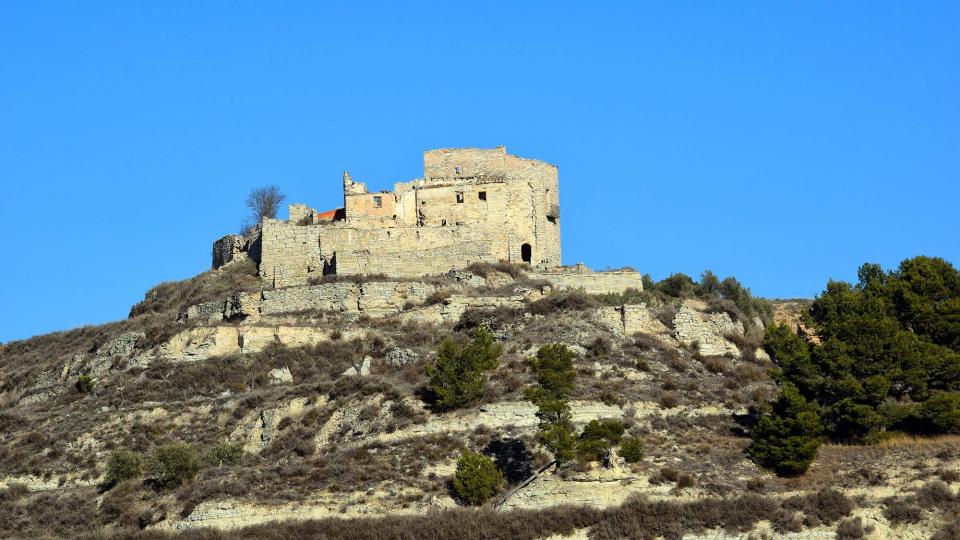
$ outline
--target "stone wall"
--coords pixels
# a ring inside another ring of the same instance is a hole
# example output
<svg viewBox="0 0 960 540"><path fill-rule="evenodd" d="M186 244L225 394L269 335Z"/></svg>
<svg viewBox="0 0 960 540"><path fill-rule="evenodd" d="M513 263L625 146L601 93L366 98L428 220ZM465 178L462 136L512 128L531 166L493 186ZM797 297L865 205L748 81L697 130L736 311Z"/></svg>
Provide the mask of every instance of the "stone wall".
<svg viewBox="0 0 960 540"><path fill-rule="evenodd" d="M186 308L179 314L178 321L203 324L214 324L227 320L257 321L260 317L311 311L362 312L371 316L383 316L393 314L422 304L439 289L433 284L411 281L381 281L367 283L337 282L284 288L253 293L238 292L225 299L193 305Z"/></svg>
<svg viewBox="0 0 960 540"><path fill-rule="evenodd" d="M594 272L581 265L572 267L565 267L543 271L535 271L528 273L530 278L546 280L554 287L560 290L582 289L589 294L621 293L629 288L643 291L642 275L634 270L621 270Z"/></svg>
<svg viewBox="0 0 960 540"><path fill-rule="evenodd" d="M351 312L363 312L373 316L385 315L399 312L408 304L417 305L421 304L438 289L433 285L419 282L373 282L360 284L345 282L336 282L304 287L296 287L274 290L265 290L259 308L259 315L272 315L313 310Z"/></svg>
<svg viewBox="0 0 960 540"><path fill-rule="evenodd" d="M474 262L521 261L528 259L532 265L548 268L560 265L559 192L557 168L544 162L511 156L501 147L494 149L446 149L426 152L424 156L425 178L396 184L393 192L370 193L364 184L344 175L345 219L317 223L312 209L304 205L290 205L290 220L265 220L263 225L260 275L269 286L280 287L307 283L310 278L328 273L351 274L384 273L399 276L420 276L465 267Z"/></svg>
<svg viewBox="0 0 960 540"><path fill-rule="evenodd" d="M320 251L319 237L322 227L314 225L310 226L300 226L281 220L264 219L261 236L262 245L259 269L260 276L270 286L277 287L306 283L310 277L323 275L324 261Z"/></svg>

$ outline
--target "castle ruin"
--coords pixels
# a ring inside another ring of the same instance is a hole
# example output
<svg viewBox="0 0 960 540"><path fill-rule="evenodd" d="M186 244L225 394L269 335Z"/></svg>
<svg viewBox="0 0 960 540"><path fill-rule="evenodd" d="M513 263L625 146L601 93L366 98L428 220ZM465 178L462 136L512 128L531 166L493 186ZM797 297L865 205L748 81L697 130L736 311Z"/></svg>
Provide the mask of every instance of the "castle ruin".
<svg viewBox="0 0 960 540"><path fill-rule="evenodd" d="M224 237L214 244L214 267L218 267L242 255L248 255L259 263L259 273L266 284L275 287L299 285L327 274L384 274L392 276L418 276L442 273L478 262L522 262L543 270L561 266L558 168L551 164L508 154L504 146L491 149L457 148L424 151L424 177L395 184L393 191L370 192L364 183L354 181L347 172L343 176L343 207L322 212L301 204L290 204L288 220L264 219L258 237L251 240L235 235Z"/></svg>

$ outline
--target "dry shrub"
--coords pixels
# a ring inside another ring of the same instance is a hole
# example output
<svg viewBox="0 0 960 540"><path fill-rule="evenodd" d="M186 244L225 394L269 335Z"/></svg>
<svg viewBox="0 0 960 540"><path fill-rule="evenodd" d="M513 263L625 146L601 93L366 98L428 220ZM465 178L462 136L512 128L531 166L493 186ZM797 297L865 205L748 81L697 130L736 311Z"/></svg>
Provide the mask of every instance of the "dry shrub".
<svg viewBox="0 0 960 540"><path fill-rule="evenodd" d="M814 493L790 497L783 502L784 509L803 512L805 516L804 524L808 526L816 526L822 524L830 524L851 513L853 509L853 504L843 493L831 488L825 488Z"/></svg>
<svg viewBox="0 0 960 540"><path fill-rule="evenodd" d="M212 270L183 281L161 283L148 291L142 301L131 307L129 317L153 313L173 313L175 317L179 311L189 306L204 302L223 299L234 291L248 291L259 290L262 285L257 272L256 264L248 259L225 266L218 270Z"/></svg>
<svg viewBox="0 0 960 540"><path fill-rule="evenodd" d="M836 532L836 540L857 540L863 538L873 530L872 527L864 527L861 517L856 517L842 521L837 527Z"/></svg>
<svg viewBox="0 0 960 540"><path fill-rule="evenodd" d="M619 293L608 293L593 295L601 304L611 306L635 305L643 303L651 303L655 301L655 296L645 291L642 291L635 288L628 288Z"/></svg>
<svg viewBox="0 0 960 540"><path fill-rule="evenodd" d="M610 356L613 351L614 346L611 340L605 336L600 336L594 337L594 339L586 348L588 353L586 358L593 359L604 359Z"/></svg>
<svg viewBox="0 0 960 540"><path fill-rule="evenodd" d="M916 505L903 500L891 500L886 503L884 510L884 515L891 524L895 526L905 523L918 523L921 519L922 515L922 511L920 507Z"/></svg>
<svg viewBox="0 0 960 540"><path fill-rule="evenodd" d="M951 469L945 469L941 468L936 470L936 474L945 482L950 483L960 481L960 471L955 470Z"/></svg>
<svg viewBox="0 0 960 540"><path fill-rule="evenodd" d="M717 356L710 356L708 357L703 357L701 361L704 366L711 372L720 374L725 373L731 370L732 364L726 358Z"/></svg>
<svg viewBox="0 0 960 540"><path fill-rule="evenodd" d="M476 328L482 326L492 330L498 330L509 326L516 323L522 316L523 311L520 309L502 308L468 308L463 314L455 327L456 330L464 331Z"/></svg>
<svg viewBox="0 0 960 540"><path fill-rule="evenodd" d="M659 350L665 347L664 346L663 342L653 335L639 332L633 335L633 346L642 351Z"/></svg>
<svg viewBox="0 0 960 540"><path fill-rule="evenodd" d="M744 334L737 334L724 336L730 341L737 345L743 353L748 351L752 353L763 346L765 332L764 328L755 326L752 324L748 324Z"/></svg>
<svg viewBox="0 0 960 540"><path fill-rule="evenodd" d="M157 505L150 499L156 499L156 494L144 489L141 482L130 480L118 484L104 495L100 507L100 519L105 524L113 524L123 527L141 529L162 519L164 514L157 512Z"/></svg>
<svg viewBox="0 0 960 540"><path fill-rule="evenodd" d="M955 499L949 487L945 482L938 480L933 480L928 482L917 491L916 496L917 502L923 506L940 506L947 502L951 502Z"/></svg>
<svg viewBox="0 0 960 540"><path fill-rule="evenodd" d="M79 536L94 534L100 526L97 520L96 491L92 488L85 488L60 493L53 491L29 495L24 493L14 499L7 495L0 497L0 530L5 538L75 538Z"/></svg>
<svg viewBox="0 0 960 540"><path fill-rule="evenodd" d="M682 473L677 479L676 484L678 488L682 489L686 488L693 487L697 484L695 477L687 473Z"/></svg>
<svg viewBox="0 0 960 540"><path fill-rule="evenodd" d="M761 382L769 379L769 376L766 370L753 364L743 363L735 367L732 374L735 381L742 386L754 382Z"/></svg>
<svg viewBox="0 0 960 540"><path fill-rule="evenodd" d="M671 483L677 482L682 474L679 471L671 467L662 467L657 473L650 477L650 483L654 484Z"/></svg>
<svg viewBox="0 0 960 540"><path fill-rule="evenodd" d="M535 314L545 315L562 311L584 311L593 309L600 307L600 303L593 297L581 291L569 291L552 294L531 303L529 307L531 312Z"/></svg>
<svg viewBox="0 0 960 540"><path fill-rule="evenodd" d="M931 538L930 540L955 540L960 537L960 518L954 517L943 525Z"/></svg>
<svg viewBox="0 0 960 540"><path fill-rule="evenodd" d="M672 392L665 392L660 396L659 403L662 407L666 409L670 409L676 407L680 404L680 400L677 394Z"/></svg>
<svg viewBox="0 0 960 540"><path fill-rule="evenodd" d="M22 483L15 483L17 482L9 484L6 488L0 490L0 502L14 502L24 497L29 494L29 489L27 485Z"/></svg>
<svg viewBox="0 0 960 540"><path fill-rule="evenodd" d="M686 371L689 367L689 365L678 350L673 348L668 348L664 350L662 361L674 369L681 372Z"/></svg>
<svg viewBox="0 0 960 540"><path fill-rule="evenodd" d="M438 290L428 296L424 301L422 306L430 306L442 303L451 296L450 292L446 290Z"/></svg>
<svg viewBox="0 0 960 540"><path fill-rule="evenodd" d="M398 515L375 518L330 519L279 522L225 531L212 529L187 531L176 533L150 531L137 534L126 531L98 533L97 538L176 538L213 540L230 539L287 540L291 538L316 538L329 540L429 538L439 540L460 540L468 530L471 538L534 540L554 535L569 535L577 529L590 528L590 537L595 540L607 540L627 538L649 540L656 538L678 539L687 534L696 534L715 529L744 533L754 528L757 522L764 520L782 524L792 512L782 507L773 499L752 494L733 498L707 498L689 502L669 501L651 501L643 497L634 498L620 506L603 510L580 506L564 506L538 510L493 511L485 508L471 509L460 508L434 511L418 515ZM233 483L231 490L242 489L242 484Z"/></svg>
<svg viewBox="0 0 960 540"><path fill-rule="evenodd" d="M507 274L514 279L521 279L526 277L526 272L530 271L530 266L526 264L512 263L504 261L500 261L494 264L482 262L473 263L466 268L470 272L480 277L486 278L495 271Z"/></svg>
<svg viewBox="0 0 960 540"><path fill-rule="evenodd" d="M678 311L677 307L671 304L665 306L657 311L656 315L657 320L664 324L668 329L673 330L675 329L674 321Z"/></svg>

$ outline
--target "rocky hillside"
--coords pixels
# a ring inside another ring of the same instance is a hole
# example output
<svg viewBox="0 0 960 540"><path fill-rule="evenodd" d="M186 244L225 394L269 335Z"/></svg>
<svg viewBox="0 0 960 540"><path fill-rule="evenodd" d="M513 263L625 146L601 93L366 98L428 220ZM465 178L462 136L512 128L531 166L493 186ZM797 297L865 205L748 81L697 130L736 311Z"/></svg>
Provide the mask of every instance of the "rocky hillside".
<svg viewBox="0 0 960 540"><path fill-rule="evenodd" d="M946 517L960 512L960 441L955 436L926 439L894 438L873 446L825 445L808 473L786 480L758 467L744 455L755 411L775 396L771 361L762 348L764 328L776 318L802 327L803 302L777 303L771 312L747 310L727 300L658 291L597 295L554 289L514 266L483 266L418 281L373 276L263 291L251 265L234 263L190 280L156 286L122 322L55 333L4 345L0 359L0 537L366 538L903 538L960 538L960 526ZM580 429L594 419L618 419L643 452L627 461L617 446L602 460L579 459L558 470L537 438L537 409L523 393L535 380L528 361L543 345L562 343L575 354L576 383L570 397L573 423ZM428 387L428 372L444 339L465 344L478 326L488 328L503 350L496 368L488 373L478 402L442 413ZM465 507L450 483L463 449L490 455L506 478L506 487L479 509ZM169 483L157 470L158 449L185 448L193 479ZM107 476L110 461L122 450L143 460L143 474L121 482Z"/></svg>

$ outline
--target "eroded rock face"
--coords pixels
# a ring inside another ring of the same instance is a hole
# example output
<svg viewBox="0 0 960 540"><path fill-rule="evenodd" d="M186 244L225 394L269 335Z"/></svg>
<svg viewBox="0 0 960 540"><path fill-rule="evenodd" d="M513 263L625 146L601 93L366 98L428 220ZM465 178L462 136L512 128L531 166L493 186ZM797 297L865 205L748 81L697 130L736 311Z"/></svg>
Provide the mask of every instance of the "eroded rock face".
<svg viewBox="0 0 960 540"><path fill-rule="evenodd" d="M239 292L224 300L190 306L182 312L178 320L211 324L223 320L240 320L255 321L265 316L321 311L362 313L376 317L394 314L412 306L419 305L437 291L437 286L428 283L383 281L366 283L337 282L270 290L254 293Z"/></svg>
<svg viewBox="0 0 960 540"><path fill-rule="evenodd" d="M525 306L524 298L520 296L497 297L491 296L479 296L453 295L436 304L402 313L401 319L404 323L409 321L433 324L440 324L459 321L464 312L468 309L491 309L495 308L516 309Z"/></svg>
<svg viewBox="0 0 960 540"><path fill-rule="evenodd" d="M318 431L314 439L318 450L330 444L333 439L338 437L359 438L372 432L376 423L390 417L390 407L394 402L385 399L381 393L358 402L350 403L336 409Z"/></svg>
<svg viewBox="0 0 960 540"><path fill-rule="evenodd" d="M271 370L268 374L271 384L288 384L293 382L293 377L288 367L276 368Z"/></svg>
<svg viewBox="0 0 960 540"><path fill-rule="evenodd" d="M670 330L662 322L655 317L653 311L644 303L633 305L607 306L595 309L592 314L593 319L613 330L616 334L630 336L638 332L653 335L667 334Z"/></svg>
<svg viewBox="0 0 960 540"><path fill-rule="evenodd" d="M327 402L327 396L320 396L314 402L307 398L296 398L278 407L259 409L247 415L233 432L230 439L244 444L244 451L250 453L258 453L269 445L276 435L278 425L283 418L300 419L310 408L323 407Z"/></svg>
<svg viewBox="0 0 960 540"><path fill-rule="evenodd" d="M97 356L128 356L134 352L138 341L143 340L146 335L142 332L126 332L107 342L102 346L97 349Z"/></svg>
<svg viewBox="0 0 960 540"><path fill-rule="evenodd" d="M216 301L206 302L190 306L180 312L177 318L177 322L197 322L211 324L224 320L224 306L225 302L221 300Z"/></svg>
<svg viewBox="0 0 960 540"><path fill-rule="evenodd" d="M359 367L357 366L352 366L344 371L343 374L345 376L366 376L370 374L370 370L372 358L366 355L363 360Z"/></svg>
<svg viewBox="0 0 960 540"><path fill-rule="evenodd" d="M502 505L502 509L541 509L561 505L581 505L599 508L606 508L622 504L636 492L669 491L666 487L651 489L647 478L627 468L614 467L608 468L598 467L588 472L578 474L566 479L552 473L543 474L523 489L515 493Z"/></svg>
<svg viewBox="0 0 960 540"><path fill-rule="evenodd" d="M372 515L386 515L423 514L428 508L454 507L455 503L450 499L430 501L429 505L403 503L404 496L415 498L421 491L392 485L384 485L374 489L366 489L354 492L318 493L311 495L309 500L273 505L250 504L234 500L205 501L195 507L188 517L170 522L164 522L160 527L175 530L183 530L201 527L208 527L225 530L285 520L306 520L336 517L368 517Z"/></svg>
<svg viewBox="0 0 960 540"><path fill-rule="evenodd" d="M242 319L258 320L261 312L260 308L262 301L262 292L237 292L227 299L223 308L223 319L231 321Z"/></svg>
<svg viewBox="0 0 960 540"><path fill-rule="evenodd" d="M699 352L704 356L730 356L734 358L740 358L741 354L737 346L725 338L726 335L744 335L743 323L739 321L733 321L728 313L723 312L717 313L706 313L696 309L688 302L683 302L674 320L674 334L677 340L687 346L697 343Z"/></svg>
<svg viewBox="0 0 960 540"><path fill-rule="evenodd" d="M258 262L260 258L260 226L258 225L250 232L250 236L246 237L239 235L227 235L215 241L213 245L212 254L212 268L216 269L233 262L241 261L250 258Z"/></svg>
<svg viewBox="0 0 960 540"><path fill-rule="evenodd" d="M155 355L176 362L200 361L215 356L250 353L259 351L274 342L293 347L311 345L330 340L336 330L312 326L252 326L220 326L191 328L178 333L156 351ZM347 340L365 335L364 330L340 331L340 337ZM148 363L152 353L141 357Z"/></svg>
<svg viewBox="0 0 960 540"><path fill-rule="evenodd" d="M146 335L142 332L125 332L99 346L94 353L76 353L60 367L41 373L35 385L28 394L20 400L21 405L43 401L54 397L60 390L61 385L76 377L85 376L96 378L104 377L114 370L126 367L137 350L137 344L142 342Z"/></svg>
<svg viewBox="0 0 960 540"><path fill-rule="evenodd" d="M462 284L473 287L480 287L486 285L486 280L482 277L467 271L454 269L447 272L446 276L453 279Z"/></svg>

